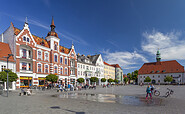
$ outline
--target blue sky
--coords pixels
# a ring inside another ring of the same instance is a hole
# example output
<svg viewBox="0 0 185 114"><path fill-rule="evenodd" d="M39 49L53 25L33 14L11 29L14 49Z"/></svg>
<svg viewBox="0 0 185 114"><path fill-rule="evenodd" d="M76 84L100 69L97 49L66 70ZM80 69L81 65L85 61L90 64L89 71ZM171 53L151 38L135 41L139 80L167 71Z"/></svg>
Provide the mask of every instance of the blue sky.
<svg viewBox="0 0 185 114"><path fill-rule="evenodd" d="M98 54L101 53L105 61L109 63L118 63L123 69L124 74L140 68L144 62L154 62L157 49L159 48L161 52L162 60L176 60L184 66L185 54L185 1L183 0L51 0L23 0L15 1L6 0L1 1L0 16L0 33L7 29L11 22L13 22L14 26L21 29L23 28L25 17L28 17L28 21L31 33L41 37L45 37L50 29L51 17L54 16L55 26L56 24L56 30L61 40L60 45L70 48L72 41L74 42L75 48L77 53L88 55Z"/></svg>

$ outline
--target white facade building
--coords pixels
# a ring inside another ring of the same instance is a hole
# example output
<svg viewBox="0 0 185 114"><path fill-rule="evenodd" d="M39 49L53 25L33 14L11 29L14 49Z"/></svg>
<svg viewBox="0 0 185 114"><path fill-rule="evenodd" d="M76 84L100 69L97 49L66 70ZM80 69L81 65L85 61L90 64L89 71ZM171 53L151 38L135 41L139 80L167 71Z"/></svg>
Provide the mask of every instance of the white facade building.
<svg viewBox="0 0 185 114"><path fill-rule="evenodd" d="M101 54L97 55L90 56L90 55L87 56L83 55L79 55L78 53L77 58L77 78L83 78L85 79L85 83L86 83L90 84L90 80L88 80L92 77L97 77L99 81L98 82L97 84L100 85L101 83L101 78L104 78L104 64L102 59Z"/></svg>

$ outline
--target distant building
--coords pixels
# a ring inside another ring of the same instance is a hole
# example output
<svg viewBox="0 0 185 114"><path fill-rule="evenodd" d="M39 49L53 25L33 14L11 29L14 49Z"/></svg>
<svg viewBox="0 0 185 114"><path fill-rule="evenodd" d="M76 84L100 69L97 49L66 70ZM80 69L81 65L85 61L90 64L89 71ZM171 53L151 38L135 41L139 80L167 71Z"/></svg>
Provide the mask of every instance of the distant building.
<svg viewBox="0 0 185 114"><path fill-rule="evenodd" d="M109 64L105 62L104 63L104 78L107 79L112 78L114 81L115 77L115 67L110 65L111 64Z"/></svg>
<svg viewBox="0 0 185 114"><path fill-rule="evenodd" d="M95 55L86 55L88 56L78 54L77 57L77 77L79 78L83 78L85 79L85 83L90 84L90 78L93 77L97 77L98 79L97 85L100 85L101 83L101 79L104 78L104 65L103 60L101 54Z"/></svg>
<svg viewBox="0 0 185 114"><path fill-rule="evenodd" d="M119 80L118 81L118 83L123 83L123 71L121 67L120 68L119 64L112 64L111 66L115 67L115 79Z"/></svg>
<svg viewBox="0 0 185 114"><path fill-rule="evenodd" d="M150 77L151 79L151 83L156 84L164 84L168 82L164 82L164 78L165 80L166 76L170 76L173 77L173 83L181 83L181 84L185 81L184 78L184 66L183 66L176 61L177 60L165 61L160 61L161 59L159 50L158 49L156 56L156 61L158 62L144 63L143 66L139 69L138 74L138 84L143 83L144 83L144 81L146 77Z"/></svg>

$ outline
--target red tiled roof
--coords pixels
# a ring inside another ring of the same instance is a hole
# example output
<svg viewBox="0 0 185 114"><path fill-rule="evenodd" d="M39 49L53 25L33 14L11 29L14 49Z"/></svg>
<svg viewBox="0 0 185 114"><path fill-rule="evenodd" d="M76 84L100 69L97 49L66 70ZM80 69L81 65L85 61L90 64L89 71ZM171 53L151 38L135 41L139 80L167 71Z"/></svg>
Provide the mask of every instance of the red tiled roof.
<svg viewBox="0 0 185 114"><path fill-rule="evenodd" d="M122 68L118 65L120 64L112 64L111 66L115 67L116 68Z"/></svg>
<svg viewBox="0 0 185 114"><path fill-rule="evenodd" d="M113 66L109 64L105 62L104 62L105 65L111 66Z"/></svg>
<svg viewBox="0 0 185 114"><path fill-rule="evenodd" d="M70 51L71 50L62 46L59 46L59 50L60 52L68 54Z"/></svg>
<svg viewBox="0 0 185 114"><path fill-rule="evenodd" d="M3 58L8 56L8 54L12 54L9 46L7 43L0 42L0 60L5 61L6 61L8 60L5 58ZM12 56L9 58L9 61L14 62L15 62Z"/></svg>
<svg viewBox="0 0 185 114"><path fill-rule="evenodd" d="M176 60L171 60L173 61L166 61L156 62L148 63L144 63L142 67L139 69L138 74L154 74L169 73L183 73L184 71L184 66L180 65Z"/></svg>

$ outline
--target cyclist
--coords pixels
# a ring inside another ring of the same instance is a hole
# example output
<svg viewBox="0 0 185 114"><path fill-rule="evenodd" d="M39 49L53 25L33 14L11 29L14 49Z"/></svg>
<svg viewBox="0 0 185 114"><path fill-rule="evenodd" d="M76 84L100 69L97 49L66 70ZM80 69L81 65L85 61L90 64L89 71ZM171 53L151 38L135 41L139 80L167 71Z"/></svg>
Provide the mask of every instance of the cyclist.
<svg viewBox="0 0 185 114"><path fill-rule="evenodd" d="M152 95L155 88L153 84L150 85L151 89L151 90Z"/></svg>

